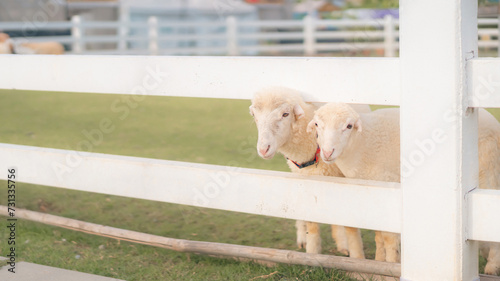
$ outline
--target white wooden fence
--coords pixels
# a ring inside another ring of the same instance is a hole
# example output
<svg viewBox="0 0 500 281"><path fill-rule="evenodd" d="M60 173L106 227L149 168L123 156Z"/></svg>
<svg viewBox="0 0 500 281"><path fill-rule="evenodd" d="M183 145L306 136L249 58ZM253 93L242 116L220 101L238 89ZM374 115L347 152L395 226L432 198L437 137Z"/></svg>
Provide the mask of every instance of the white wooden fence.
<svg viewBox="0 0 500 281"><path fill-rule="evenodd" d="M401 0L401 58L288 58L220 57L66 56L36 56L0 55L0 88L49 91L130 94L132 99L140 100L147 95L250 99L256 90L269 85L283 85L303 91L308 101L401 105L401 142L402 184L324 177L304 177L287 173L178 162L6 144L0 146L0 179L7 179L7 169L14 166L19 169L19 181L86 191L264 215L402 233L402 280L478 280L478 241L500 242L500 190L477 190L477 107L500 107L500 58L477 59L477 1ZM434 140L433 149L422 150L420 143ZM339 208L353 210L348 212L338 212Z"/></svg>
<svg viewBox="0 0 500 281"><path fill-rule="evenodd" d="M36 24L38 30L71 30L71 36L29 37L21 39L35 42L42 41L56 41L70 46L69 53L80 54L189 55L244 55L267 54L294 54L315 55L322 52L340 52L347 54L365 51L376 51L380 55L394 57L399 48L399 20L389 16L382 20L317 20L307 17L303 20L257 21L238 21L234 16L214 22L162 22L152 15L147 22L131 22L126 18L120 21L85 21L79 16L74 16L70 22L51 22ZM498 50L499 40L498 19L479 19L479 46L485 50ZM24 31L26 23L18 22L0 23L0 30ZM87 35L90 30L110 30L115 35ZM177 30L203 31L205 33L175 34ZM97 43L111 43L112 47L92 46ZM162 29L169 29L173 34L161 33ZM131 29L139 30L139 34L130 34Z"/></svg>

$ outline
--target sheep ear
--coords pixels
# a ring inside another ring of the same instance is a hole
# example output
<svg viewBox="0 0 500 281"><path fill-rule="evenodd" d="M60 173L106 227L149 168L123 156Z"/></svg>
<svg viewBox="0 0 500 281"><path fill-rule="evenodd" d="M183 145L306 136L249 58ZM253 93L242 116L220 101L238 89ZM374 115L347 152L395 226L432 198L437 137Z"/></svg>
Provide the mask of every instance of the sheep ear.
<svg viewBox="0 0 500 281"><path fill-rule="evenodd" d="M296 120L300 119L301 118L305 115L305 113L301 106L298 104L296 104L293 109Z"/></svg>
<svg viewBox="0 0 500 281"><path fill-rule="evenodd" d="M254 116L253 107L254 109L253 105L250 105L249 108L249 112L251 116Z"/></svg>
<svg viewBox="0 0 500 281"><path fill-rule="evenodd" d="M308 133L312 132L315 126L315 121L314 119L310 121L308 125L306 130Z"/></svg>
<svg viewBox="0 0 500 281"><path fill-rule="evenodd" d="M359 119L355 122L354 126L357 130L359 132L363 131L362 130L362 124L361 119Z"/></svg>

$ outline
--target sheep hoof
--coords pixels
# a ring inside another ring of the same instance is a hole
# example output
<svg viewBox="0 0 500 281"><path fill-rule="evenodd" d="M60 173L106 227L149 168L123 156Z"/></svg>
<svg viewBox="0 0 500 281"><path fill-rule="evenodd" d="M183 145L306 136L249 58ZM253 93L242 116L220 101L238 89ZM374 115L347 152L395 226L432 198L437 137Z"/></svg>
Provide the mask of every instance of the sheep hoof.
<svg viewBox="0 0 500 281"><path fill-rule="evenodd" d="M377 256L376 254L375 259L377 261L384 261L385 263L386 259L385 256Z"/></svg>
<svg viewBox="0 0 500 281"><path fill-rule="evenodd" d="M322 250L320 246L316 247L312 247L306 248L306 253L317 254L321 254L322 252Z"/></svg>
<svg viewBox="0 0 500 281"><path fill-rule="evenodd" d="M490 275L500 275L500 265L496 265L492 263L487 263L485 267L485 274Z"/></svg>
<svg viewBox="0 0 500 281"><path fill-rule="evenodd" d="M321 239L318 233L315 234L308 234L307 238L306 249L306 253L321 254L322 250L321 245Z"/></svg>
<svg viewBox="0 0 500 281"><path fill-rule="evenodd" d="M338 253L339 251L342 255L349 256L349 251L346 249L338 249Z"/></svg>
<svg viewBox="0 0 500 281"><path fill-rule="evenodd" d="M298 234L297 241L297 245L299 249L303 249L306 248L307 242L306 235L302 235L304 236Z"/></svg>

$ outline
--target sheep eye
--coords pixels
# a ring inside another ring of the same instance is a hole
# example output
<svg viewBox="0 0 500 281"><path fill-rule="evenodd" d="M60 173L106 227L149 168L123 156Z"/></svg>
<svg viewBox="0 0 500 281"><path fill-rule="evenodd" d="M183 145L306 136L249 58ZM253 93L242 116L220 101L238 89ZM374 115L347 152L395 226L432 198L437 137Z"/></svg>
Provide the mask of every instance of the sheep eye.
<svg viewBox="0 0 500 281"><path fill-rule="evenodd" d="M318 127L318 125L319 124L315 123L315 126Z"/></svg>
<svg viewBox="0 0 500 281"><path fill-rule="evenodd" d="M348 124L347 127L347 129L352 129L352 124Z"/></svg>
<svg viewBox="0 0 500 281"><path fill-rule="evenodd" d="M288 117L289 115L289 113L283 113L282 117L283 116L284 117Z"/></svg>

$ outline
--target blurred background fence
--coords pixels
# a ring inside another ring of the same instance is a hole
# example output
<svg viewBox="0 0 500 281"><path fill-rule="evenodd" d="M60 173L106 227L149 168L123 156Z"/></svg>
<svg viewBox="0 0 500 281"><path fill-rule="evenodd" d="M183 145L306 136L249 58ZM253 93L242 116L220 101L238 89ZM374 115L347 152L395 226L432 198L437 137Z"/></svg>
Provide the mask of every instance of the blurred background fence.
<svg viewBox="0 0 500 281"><path fill-rule="evenodd" d="M74 15L70 21L50 22L37 26L37 30L54 30L63 35L49 36L22 36L13 38L15 43L52 41L60 42L65 45L67 53L78 54L137 55L296 55L389 56L398 56L399 46L399 20L390 15L378 20L350 19L329 20L317 19L307 16L300 20L276 20L240 19L234 16L230 16L216 20L194 21L165 21L156 16L150 16L142 21L132 21L127 18L123 18L117 21L104 21L86 20L79 15ZM499 48L499 18L484 18L478 20L479 36L480 56L497 56ZM0 31L10 33L26 34L27 22L0 22Z"/></svg>

